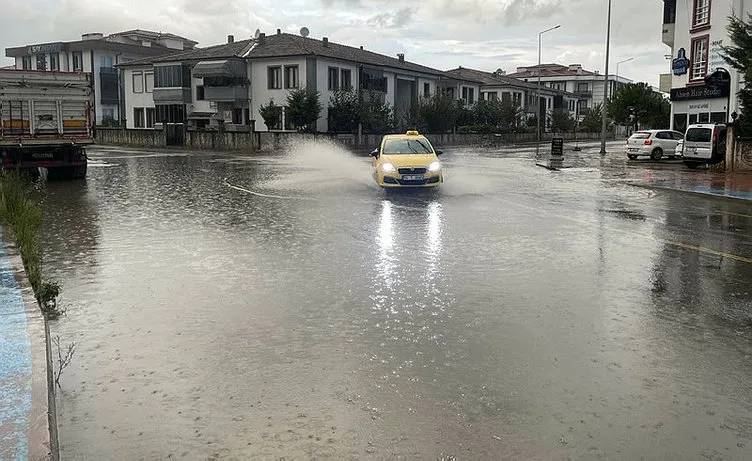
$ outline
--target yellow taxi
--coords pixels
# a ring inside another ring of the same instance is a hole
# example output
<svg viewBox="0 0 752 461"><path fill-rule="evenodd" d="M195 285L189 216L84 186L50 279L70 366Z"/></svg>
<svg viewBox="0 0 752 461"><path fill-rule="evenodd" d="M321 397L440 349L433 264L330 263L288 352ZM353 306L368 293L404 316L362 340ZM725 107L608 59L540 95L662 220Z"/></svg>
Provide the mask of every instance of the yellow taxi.
<svg viewBox="0 0 752 461"><path fill-rule="evenodd" d="M379 148L373 150L370 154L373 158L374 178L379 186L386 188L419 187L435 187L443 183L442 166L437 157L443 153L439 150L435 150L428 140L417 131L408 131L404 134L384 135Z"/></svg>

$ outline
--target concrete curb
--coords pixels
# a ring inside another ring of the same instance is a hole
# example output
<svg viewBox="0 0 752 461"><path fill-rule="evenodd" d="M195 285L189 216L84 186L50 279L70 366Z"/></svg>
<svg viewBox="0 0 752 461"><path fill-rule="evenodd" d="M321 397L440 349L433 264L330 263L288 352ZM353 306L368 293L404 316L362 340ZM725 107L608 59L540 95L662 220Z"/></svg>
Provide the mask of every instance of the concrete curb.
<svg viewBox="0 0 752 461"><path fill-rule="evenodd" d="M752 200L744 198L731 196L727 195L715 194L707 192L703 192L672 188L670 187L627 182L628 185L640 188L675 192L700 196L710 199L729 200L740 203L744 202L748 203Z"/></svg>
<svg viewBox="0 0 752 461"><path fill-rule="evenodd" d="M27 277L20 254L14 242L10 241L8 233L4 232L0 243L4 244L6 255L9 260L15 278L20 288L27 319L27 330L30 342L32 358L31 411L29 417L28 440L28 460L48 460L57 461L59 457L56 418L52 352L48 322L44 317L34 295L33 290Z"/></svg>

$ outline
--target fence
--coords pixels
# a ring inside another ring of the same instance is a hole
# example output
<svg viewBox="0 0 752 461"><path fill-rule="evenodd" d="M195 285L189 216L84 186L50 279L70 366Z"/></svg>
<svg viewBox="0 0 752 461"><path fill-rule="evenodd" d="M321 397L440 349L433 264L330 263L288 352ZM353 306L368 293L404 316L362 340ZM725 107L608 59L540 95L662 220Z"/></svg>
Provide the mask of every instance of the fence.
<svg viewBox="0 0 752 461"><path fill-rule="evenodd" d="M326 133L312 134L292 132L243 132L199 130L186 130L182 147L199 150L255 152L277 149L291 142L307 140L332 140L355 150L365 150L378 147L382 138L382 134L336 134ZM480 146L491 147L511 144L536 142L536 133L479 134L471 133L426 134L434 146ZM99 143L148 147L167 147L167 137L163 129L143 129L97 128L96 139ZM555 135L569 141L600 140L600 133L566 133ZM553 136L550 132L543 135L543 142L549 142ZM614 134L610 134L608 139L614 139Z"/></svg>

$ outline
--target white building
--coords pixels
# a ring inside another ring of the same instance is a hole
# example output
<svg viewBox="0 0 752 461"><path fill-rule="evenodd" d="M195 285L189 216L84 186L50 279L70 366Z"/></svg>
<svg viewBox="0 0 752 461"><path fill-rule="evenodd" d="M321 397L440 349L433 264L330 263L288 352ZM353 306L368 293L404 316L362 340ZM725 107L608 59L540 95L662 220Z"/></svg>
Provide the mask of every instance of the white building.
<svg viewBox="0 0 752 461"><path fill-rule="evenodd" d="M179 50L192 49L197 42L175 35L141 30L132 30L112 34L106 36L100 33L83 34L80 40L76 41L36 44L6 48L6 56L15 58L15 68L31 70L48 71L91 72L94 79L95 118L97 124L120 120L123 108L121 104L121 86L115 65L136 59L173 53Z"/></svg>
<svg viewBox="0 0 752 461"><path fill-rule="evenodd" d="M722 47L731 45L727 30L730 16L747 18L752 9L752 1L745 4L744 0L694 0L688 1L664 0L663 35L663 42L671 48L671 73L661 76L665 86L670 78L670 88L660 88L664 90L670 90L672 111L671 118L672 129L684 132L689 124L708 122L727 122L731 114L740 110L737 94L742 77L726 63L722 56ZM705 78L720 68L727 70L730 74L730 82L714 82L706 83Z"/></svg>
<svg viewBox="0 0 752 461"><path fill-rule="evenodd" d="M582 101L587 101L583 97L574 93L548 86L540 86L504 75L499 72L489 72L459 67L459 68L447 71L447 73L465 81L478 81L481 100L496 100L509 101L523 109L528 116L537 115L536 100L540 96L540 113L545 114L545 127L550 127L551 117L555 110L563 110L568 112L571 117L577 118L581 115L578 108L582 106Z"/></svg>
<svg viewBox="0 0 752 461"><path fill-rule="evenodd" d="M474 81L465 81L442 71L407 61L402 54L392 57L357 48L331 42L325 37L319 40L277 31L276 35L259 34L257 38L235 41L231 35L225 44L121 64L125 80L126 119L128 128L149 127L145 114L150 108L155 108L155 122L161 124L187 124L193 127L217 127L221 123L225 130L253 130L257 131L293 129L285 115L284 108L289 91L300 88L314 88L319 91L322 113L316 125L317 131L328 131L328 108L331 95L339 89L354 88L369 90L391 105L398 114L406 114L420 97L443 91L465 101L469 105L478 100L481 85ZM278 125L270 128L265 125L258 109L272 101L282 108L282 117ZM146 89L140 91L139 75L145 75L154 72L154 87L150 102ZM144 113L144 124L139 120Z"/></svg>
<svg viewBox="0 0 752 461"><path fill-rule="evenodd" d="M549 88L575 94L580 98L577 112L581 113L586 109L603 104L604 90L604 76L596 71L584 70L580 64L572 64L568 66L557 64L543 64L539 66L518 67L515 73L507 74L507 77L515 78L530 83L537 84L539 76L541 84ZM618 75L608 75L609 86L608 90L609 98L622 86L633 81Z"/></svg>

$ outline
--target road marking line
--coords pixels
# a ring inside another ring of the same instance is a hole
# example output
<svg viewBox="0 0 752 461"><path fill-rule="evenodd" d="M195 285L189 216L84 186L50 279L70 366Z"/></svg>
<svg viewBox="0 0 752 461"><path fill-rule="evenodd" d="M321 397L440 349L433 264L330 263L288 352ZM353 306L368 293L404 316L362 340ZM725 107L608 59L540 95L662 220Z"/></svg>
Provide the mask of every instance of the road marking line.
<svg viewBox="0 0 752 461"><path fill-rule="evenodd" d="M738 261L747 263L752 264L752 258L748 258L707 248L679 242L668 241L659 239L662 243L683 248L711 254L718 256L724 257Z"/></svg>
<svg viewBox="0 0 752 461"><path fill-rule="evenodd" d="M225 178L224 183L227 187L254 195L269 198L286 199L314 200L308 197L285 196L269 194L266 194L250 190L237 186L230 184Z"/></svg>

